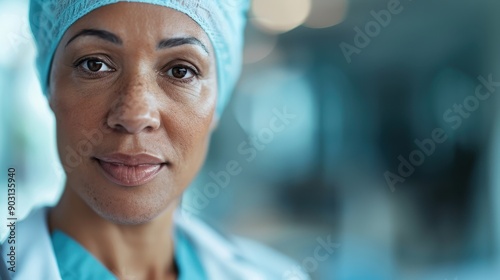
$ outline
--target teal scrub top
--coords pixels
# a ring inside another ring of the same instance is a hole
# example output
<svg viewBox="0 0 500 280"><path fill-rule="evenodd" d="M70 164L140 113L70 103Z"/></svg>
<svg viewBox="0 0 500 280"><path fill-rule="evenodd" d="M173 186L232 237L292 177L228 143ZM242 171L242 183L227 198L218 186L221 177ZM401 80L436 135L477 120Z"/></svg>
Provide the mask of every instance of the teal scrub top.
<svg viewBox="0 0 500 280"><path fill-rule="evenodd" d="M69 236L61 231L55 230L51 235L51 239L61 276L63 280L92 280L96 279L107 280L118 280L118 278L111 272L98 260L80 244ZM178 280L197 280L206 279L201 263L192 245L189 241L185 234L177 230L175 234L175 260L179 271Z"/></svg>

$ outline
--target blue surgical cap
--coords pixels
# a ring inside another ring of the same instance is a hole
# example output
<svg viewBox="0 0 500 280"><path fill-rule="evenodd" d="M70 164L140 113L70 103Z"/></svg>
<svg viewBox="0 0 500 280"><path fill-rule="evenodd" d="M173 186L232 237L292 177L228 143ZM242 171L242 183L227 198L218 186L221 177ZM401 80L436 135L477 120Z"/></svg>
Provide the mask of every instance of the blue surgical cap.
<svg viewBox="0 0 500 280"><path fill-rule="evenodd" d="M51 66L55 51L66 30L79 19L99 7L119 2L136 2L153 4L171 8L186 14L196 22L206 33L210 39L215 52L218 81L218 94L216 114L220 116L230 97L241 71L243 40L243 33L246 20L246 14L249 4L249 0L129 0L124 1L120 0L31 0L30 9L30 23L38 51L36 63L39 76L44 94L49 95L48 85Z"/></svg>

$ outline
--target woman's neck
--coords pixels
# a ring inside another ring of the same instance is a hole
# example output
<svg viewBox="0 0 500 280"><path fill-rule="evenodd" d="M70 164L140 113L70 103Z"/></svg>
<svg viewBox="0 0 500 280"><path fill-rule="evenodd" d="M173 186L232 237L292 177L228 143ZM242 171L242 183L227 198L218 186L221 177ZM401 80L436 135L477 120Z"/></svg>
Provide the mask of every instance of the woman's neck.
<svg viewBox="0 0 500 280"><path fill-rule="evenodd" d="M49 212L49 227L51 232L57 229L69 235L79 243L120 279L176 279L177 272L174 260L172 217L176 204L172 206L153 220L147 223L138 225L122 225L111 222L101 217L92 209L74 192L67 186L58 204Z"/></svg>

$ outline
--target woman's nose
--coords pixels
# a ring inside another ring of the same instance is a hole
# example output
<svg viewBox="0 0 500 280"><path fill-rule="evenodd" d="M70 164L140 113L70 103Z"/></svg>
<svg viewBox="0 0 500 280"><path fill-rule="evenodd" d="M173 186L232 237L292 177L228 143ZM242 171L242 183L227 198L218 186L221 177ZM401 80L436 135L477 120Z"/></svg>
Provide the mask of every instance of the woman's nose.
<svg viewBox="0 0 500 280"><path fill-rule="evenodd" d="M122 91L117 99L112 105L107 118L107 123L109 127L117 131L133 134L139 133L143 131L153 131L159 128L160 124L160 116L154 96L144 84L138 83L139 84L127 88Z"/></svg>

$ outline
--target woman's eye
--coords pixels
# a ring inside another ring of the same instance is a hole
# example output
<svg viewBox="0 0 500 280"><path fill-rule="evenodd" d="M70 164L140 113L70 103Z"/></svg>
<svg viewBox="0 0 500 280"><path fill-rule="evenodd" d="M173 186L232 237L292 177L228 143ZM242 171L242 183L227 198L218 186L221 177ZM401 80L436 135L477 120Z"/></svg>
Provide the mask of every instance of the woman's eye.
<svg viewBox="0 0 500 280"><path fill-rule="evenodd" d="M97 59L85 59L79 64L86 70L92 72L107 72L112 71L114 70L105 63Z"/></svg>
<svg viewBox="0 0 500 280"><path fill-rule="evenodd" d="M194 76L194 71L187 67L181 66L174 66L167 71L167 75L178 79L188 79Z"/></svg>

